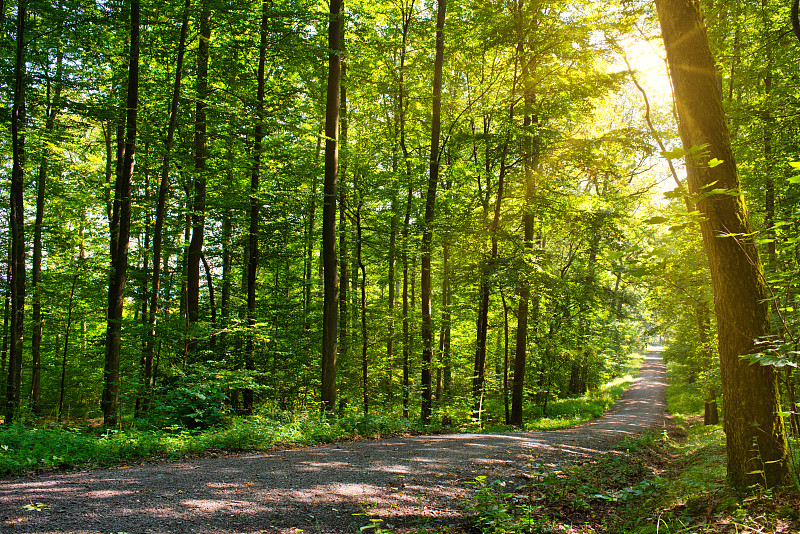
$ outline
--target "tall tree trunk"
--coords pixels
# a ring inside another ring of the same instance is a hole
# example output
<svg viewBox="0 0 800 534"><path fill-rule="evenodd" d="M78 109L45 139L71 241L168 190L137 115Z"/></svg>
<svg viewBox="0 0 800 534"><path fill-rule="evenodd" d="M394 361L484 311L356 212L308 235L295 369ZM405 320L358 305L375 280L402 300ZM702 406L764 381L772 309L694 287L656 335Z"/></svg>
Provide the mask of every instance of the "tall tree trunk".
<svg viewBox="0 0 800 534"><path fill-rule="evenodd" d="M388 257L388 279L387 283L388 287L387 311L388 319L386 345L386 374L384 382L384 388L388 395L389 399L393 399L393 382L395 327L396 273L395 274L396 254L397 228L397 191L393 185L392 194L391 205L390 229Z"/></svg>
<svg viewBox="0 0 800 534"><path fill-rule="evenodd" d="M227 354L227 346L228 336L224 332L230 325L230 301L232 282L232 265L233 259L232 242L233 228L231 208L227 207L223 210L222 225L222 252L223 256L222 271L222 284L220 310L222 332L220 341L223 353ZM229 178L232 178L232 170Z"/></svg>
<svg viewBox="0 0 800 534"><path fill-rule="evenodd" d="M310 329L310 316L312 304L312 276L314 260L314 247L315 241L314 237L317 197L317 180L316 175L312 177L312 188L307 211L308 215L308 227L306 241L306 259L304 275L304 312L305 330ZM315 168L318 163L319 157L321 150L321 144L324 133L320 127L315 156Z"/></svg>
<svg viewBox="0 0 800 534"><path fill-rule="evenodd" d="M430 166L426 197L421 256L421 293L422 323L421 334L423 346L422 351L422 396L421 417L422 423L429 423L432 407L431 370L433 350L431 304L431 267L433 224L435 213L436 193L439 176L441 116L441 99L444 44L444 29L446 9L446 0L437 0L437 12L433 91Z"/></svg>
<svg viewBox="0 0 800 534"><path fill-rule="evenodd" d="M200 263L203 249L205 222L207 171L207 114L209 54L211 34L211 11L207 0L203 0L200 17L200 31L198 45L196 88L194 154L194 186L190 204L192 231L188 254L187 285L187 313L190 329L199 321L199 295ZM197 334L189 331L189 353L192 358L197 358Z"/></svg>
<svg viewBox="0 0 800 534"><path fill-rule="evenodd" d="M10 308L11 286L11 264L9 255L7 262L7 269L5 281L3 285L4 293L2 337L2 345L0 348L0 387L0 392L3 396L3 407L5 407L5 398L7 381L8 377L7 372L8 356ZM9 240L9 253L10 251L10 238Z"/></svg>
<svg viewBox="0 0 800 534"><path fill-rule="evenodd" d="M25 40L26 10L27 0L19 0L17 14L16 51L14 74L14 98L11 121L13 162L10 189L10 214L11 246L10 254L11 272L11 321L5 423L10 424L14 421L21 404L21 378L24 320L25 279L24 205L23 200L25 153L25 130L26 114L25 99L26 53Z"/></svg>
<svg viewBox="0 0 800 534"><path fill-rule="evenodd" d="M325 165L322 250L324 270L323 338L322 349L321 396L322 409L332 413L336 408L337 338L339 289L338 283L336 243L336 207L337 195L339 132L339 101L341 81L340 61L341 61L343 0L330 0L329 36L329 67L327 87Z"/></svg>
<svg viewBox="0 0 800 534"><path fill-rule="evenodd" d="M368 415L369 411L369 392L368 371L369 367L368 354L368 343L366 313L366 271L362 256L362 249L363 231L361 219L361 215L363 204L363 195L359 189L359 201L357 207L355 216L356 220L356 261L361 274L360 291L360 306L361 328L362 346L361 357L363 400L363 405L364 415Z"/></svg>
<svg viewBox="0 0 800 534"><path fill-rule="evenodd" d="M65 396L65 389L67 360L70 334L72 321L73 306L75 293L80 274L80 270L82 266L82 261L79 261L78 266L74 275L68 302L68 311L64 337L64 347L62 355L61 369L60 388L59 401L56 420L59 424L61 422L63 413Z"/></svg>
<svg viewBox="0 0 800 534"><path fill-rule="evenodd" d="M442 293L442 308L441 323L439 345L439 365L437 369L437 388L436 397L438 401L442 396L449 397L451 393L452 380L451 356L450 351L451 329L451 302L450 279L450 245L445 241L442 246L443 252Z"/></svg>
<svg viewBox="0 0 800 534"><path fill-rule="evenodd" d="M128 258L131 218L131 195L137 124L138 89L139 67L139 0L130 0L130 58L128 71L126 127L125 145L122 157L121 170L116 182L111 233L111 275L108 294L108 319L106 335L104 386L101 403L104 419L104 426L109 427L116 426L118 422L121 340L121 326L123 315L125 286L127 275Z"/></svg>
<svg viewBox="0 0 800 534"><path fill-rule="evenodd" d="M410 349L409 286L409 259L408 255L409 241L410 213L413 200L413 191L409 176L408 189L403 228L403 247L402 254L403 270L402 293L402 308L403 322L402 327L403 331L402 364L403 379L402 392L402 405L403 417L409 418L410 368L409 370Z"/></svg>
<svg viewBox="0 0 800 534"><path fill-rule="evenodd" d="M41 414L41 344L44 321L41 312L41 301L39 285L41 281L42 247L42 233L44 214L46 179L49 168L50 151L49 145L46 141L42 150L42 155L37 180L37 196L31 282L31 288L33 293L32 306L32 327L31 346L32 362L31 385L31 411L37 416ZM63 53L59 45L56 61L56 77L52 100L50 96L50 80L47 81L47 104L45 129L46 135L52 137L55 132L55 119L61 103L63 64Z"/></svg>
<svg viewBox="0 0 800 534"><path fill-rule="evenodd" d="M760 484L769 487L791 483L784 424L780 416L780 403L776 369L752 364L739 358L754 351L754 340L768 333L768 297L758 252L752 240L746 209L741 195L708 195L697 200L697 208L704 218L700 224L714 288L725 419L728 479L731 484L738 487ZM698 4L690 0L657 0L656 5L674 88L683 147L707 146L708 156L685 158L690 194L698 195L711 186L739 192L739 180L717 84L715 63L711 53ZM713 167L708 166L707 160L713 157L723 162Z"/></svg>
<svg viewBox="0 0 800 534"><path fill-rule="evenodd" d="M339 292L338 344L339 360L347 368L349 358L350 336L349 321L356 319L355 304L351 314L348 298L348 288L350 279L349 270L347 215L347 192L345 187L347 175L347 140L348 132L346 86L344 81L346 74L346 64L343 58L341 64L341 76L343 81L340 85L340 105L339 109L340 117L339 158L338 168L339 220L339 247L338 251L339 269ZM352 277L353 289L353 298L355 302L358 275L357 271L358 265L353 261L354 272Z"/></svg>
<svg viewBox="0 0 800 534"><path fill-rule="evenodd" d="M523 122L524 140L523 169L525 184L525 197L523 217L524 239L525 255L529 254L533 247L534 229L534 220L533 207L535 191L534 169L538 166L538 142L532 138L531 126L537 122L532 110L535 99L529 80L530 76L528 61L523 57L522 79L525 89L524 97L525 113ZM519 426L523 425L524 386L528 335L527 337L530 293L531 282L527 273L523 273L520 279L519 289L518 318L515 353L513 364L512 399L510 418L510 424Z"/></svg>
<svg viewBox="0 0 800 534"><path fill-rule="evenodd" d="M255 331L256 277L259 258L259 232L258 225L259 221L260 203L258 199L260 172L260 160L263 136L266 63L267 33L269 20L269 0L263 0L260 33L257 99L257 110L253 156L253 169L251 175L250 195L249 256L247 266L247 320L248 332L245 353L245 368L250 371L255 370ZM248 388L243 391L244 411L251 414L254 400L252 390Z"/></svg>
<svg viewBox="0 0 800 534"><path fill-rule="evenodd" d="M167 198L169 190L169 175L172 149L174 142L174 137L177 126L177 118L184 57L188 32L189 13L191 0L185 0L177 55L175 77L169 109L169 119L160 176L160 180L153 237L153 268L149 307L148 324L148 333L146 339L143 358L144 401L142 409L146 411L151 398L154 385L154 372L153 363L155 347L157 320L160 298L162 263L161 258L162 252L163 230L167 207Z"/></svg>
<svg viewBox="0 0 800 534"><path fill-rule="evenodd" d="M414 0L411 1L407 8L404 1L402 5L402 43L400 59L399 88L398 102L400 117L400 143L404 164L407 193L402 231L402 257L403 269L402 292L402 328L403 334L402 345L402 371L403 375L402 390L402 411L405 418L409 418L409 400L410 378L409 361L410 349L409 300L409 261L408 254L411 210L414 197L413 193L412 170L410 156L406 141L405 130L407 103L405 97L404 77L407 46L407 37L414 10Z"/></svg>

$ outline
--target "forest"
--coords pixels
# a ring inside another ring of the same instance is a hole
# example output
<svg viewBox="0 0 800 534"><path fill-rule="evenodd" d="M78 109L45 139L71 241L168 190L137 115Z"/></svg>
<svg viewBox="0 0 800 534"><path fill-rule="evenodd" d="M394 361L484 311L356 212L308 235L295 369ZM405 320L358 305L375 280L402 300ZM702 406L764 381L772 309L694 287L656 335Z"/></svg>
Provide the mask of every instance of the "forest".
<svg viewBox="0 0 800 534"><path fill-rule="evenodd" d="M204 428L256 414L325 412L330 417L378 415L452 426L514 425L547 416L561 400L587 395L623 372L629 356L660 336L670 343L664 357L686 368L685 379L705 407L705 423L726 422L729 479L736 485L759 480L772 487L790 481L787 436L800 437L797 388L800 238L798 129L800 33L796 5L770 0L657 1L467 0L261 0L18 0L0 3L0 164L3 316L0 380L6 425L92 420L107 428Z"/></svg>

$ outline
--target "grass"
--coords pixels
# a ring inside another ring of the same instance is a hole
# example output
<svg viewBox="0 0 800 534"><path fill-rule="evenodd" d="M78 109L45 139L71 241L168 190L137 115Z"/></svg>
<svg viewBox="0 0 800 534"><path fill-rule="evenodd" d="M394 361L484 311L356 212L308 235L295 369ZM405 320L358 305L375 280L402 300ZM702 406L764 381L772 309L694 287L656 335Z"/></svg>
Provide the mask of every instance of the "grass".
<svg viewBox="0 0 800 534"><path fill-rule="evenodd" d="M63 469L81 465L109 466L132 460L151 458L176 459L186 455L215 450L266 450L282 446L306 445L355 438L435 430L439 427L422 428L418 423L402 419L389 419L376 416L343 418L332 421L306 414L289 418L270 417L257 415L244 418L233 418L223 427L192 431L178 426L164 430L141 430L137 429L111 430L57 426L49 428L28 428L20 425L0 426L0 476L13 475L28 471L47 469Z"/></svg>

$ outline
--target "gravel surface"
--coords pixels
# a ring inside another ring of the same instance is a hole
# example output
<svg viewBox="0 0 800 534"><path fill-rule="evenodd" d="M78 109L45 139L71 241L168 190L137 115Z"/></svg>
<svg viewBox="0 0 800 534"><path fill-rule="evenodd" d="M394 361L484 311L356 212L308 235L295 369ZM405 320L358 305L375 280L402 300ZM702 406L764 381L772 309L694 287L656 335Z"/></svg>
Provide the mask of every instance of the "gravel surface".
<svg viewBox="0 0 800 534"><path fill-rule="evenodd" d="M144 533L298 533L356 533L375 516L397 528L444 527L463 523L463 506L474 487L469 483L482 474L490 478L524 476L532 462L555 466L603 452L614 443L664 422L666 378L660 352L650 352L635 383L606 416L568 430L501 434L455 434L367 440L281 451L245 453L170 463L160 463L22 477L0 480L0 533L146 534ZM36 502L48 505L43 510L27 510L22 507Z"/></svg>

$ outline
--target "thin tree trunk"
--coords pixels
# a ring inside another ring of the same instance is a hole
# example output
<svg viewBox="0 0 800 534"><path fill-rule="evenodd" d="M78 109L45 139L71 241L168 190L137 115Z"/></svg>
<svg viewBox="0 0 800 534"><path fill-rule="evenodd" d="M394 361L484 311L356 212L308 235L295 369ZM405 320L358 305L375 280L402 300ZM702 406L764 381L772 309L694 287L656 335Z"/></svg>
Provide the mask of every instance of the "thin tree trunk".
<svg viewBox="0 0 800 534"><path fill-rule="evenodd" d="M3 285L4 293L2 342L0 349L0 385L2 385L0 391L4 396L6 393L6 382L8 377L7 373L8 355L10 307L11 285L10 286L11 276L10 254L7 263L7 269L5 281ZM9 250L10 248L10 239L9 241Z"/></svg>
<svg viewBox="0 0 800 534"><path fill-rule="evenodd" d="M369 414L369 392L368 371L369 367L368 354L368 343L366 313L366 271L362 256L362 241L363 237L361 219L361 213L363 205L363 196L359 193L359 201L356 212L356 229L357 233L356 252L356 259L358 267L361 273L360 294L362 350L361 358L363 397L363 405L364 415Z"/></svg>
<svg viewBox="0 0 800 534"><path fill-rule="evenodd" d="M355 321L355 305L351 315L348 299L348 288L350 279L349 270L347 215L347 194L345 186L347 175L347 138L348 132L346 86L343 81L340 85L340 126L338 175L339 213L339 247L338 251L339 269L339 316L338 320L339 332L338 337L339 360L346 366L349 359L350 337L349 320ZM355 301L358 265L353 261L354 272L352 277L353 287L353 297ZM345 80L346 70L346 62L341 60L341 78Z"/></svg>
<svg viewBox="0 0 800 534"><path fill-rule="evenodd" d="M74 297L82 263L83 262L79 262L73 281L71 288L70 296L68 302L68 312L64 338L64 347L62 355L61 369L60 388L59 403L57 413L57 422L60 423L62 419L66 386L65 388L67 360L73 308Z"/></svg>
<svg viewBox="0 0 800 534"><path fill-rule="evenodd" d="M147 411L152 395L154 384L154 375L153 362L155 347L158 307L160 302L159 295L161 285L163 228L166 215L171 155L177 123L178 106L180 97L180 89L188 29L189 13L191 0L185 0L177 55L175 77L169 111L169 120L161 170L159 190L156 209L156 216L153 237L153 270L150 297L148 323L149 323L143 359L144 365L143 377L145 390L143 410Z"/></svg>
<svg viewBox="0 0 800 534"><path fill-rule="evenodd" d="M322 355L321 390L322 409L332 413L336 408L337 338L339 289L338 283L336 243L336 205L337 195L339 132L339 100L341 80L340 60L341 62L343 0L330 0L329 36L329 67L327 89L325 167L322 250L324 270L323 338Z"/></svg>
<svg viewBox="0 0 800 534"><path fill-rule="evenodd" d="M522 78L525 87L524 102L525 107L524 126L525 137L523 142L524 150L523 160L525 185L525 199L523 216L524 238L524 245L525 255L529 254L533 247L534 227L534 215L532 210L535 192L534 170L538 164L538 142L532 138L529 132L531 125L537 122L532 113L532 108L534 104L534 96L532 90L529 86L529 78L530 74L527 61L523 66ZM523 426L523 414L525 369L528 335L527 337L530 290L531 283L527 273L523 273L520 280L515 355L513 365L512 400L510 419L510 424L519 426Z"/></svg>
<svg viewBox="0 0 800 534"><path fill-rule="evenodd" d="M209 54L211 34L211 11L207 0L204 0L201 8L198 47L196 86L194 152L194 186L190 204L192 231L188 254L187 283L187 316L190 329L199 321L199 294L200 264L203 248L205 224L207 170L207 115ZM189 331L189 353L192 358L196 358L197 344L197 334Z"/></svg>
<svg viewBox="0 0 800 534"><path fill-rule="evenodd" d="M250 371L255 370L255 331L256 277L259 258L259 221L260 203L258 199L260 172L260 160L263 136L266 60L267 34L269 19L269 5L268 0L262 0L262 16L260 34L257 97L257 110L253 156L253 169L251 174L250 195L249 256L247 266L247 320L248 332L245 353L245 368ZM252 390L248 388L243 391L244 410L248 414L252 412L254 399Z"/></svg>
<svg viewBox="0 0 800 534"><path fill-rule="evenodd" d="M304 292L304 305L305 329L308 330L310 326L310 315L312 304L312 276L314 260L314 234L316 210L317 184L317 180L316 176L312 176L312 188L309 201L308 214L308 230L306 242L306 260L304 280L305 285ZM315 166L318 165L319 156L321 151L321 144L324 132L320 127L315 156Z"/></svg>
<svg viewBox="0 0 800 534"><path fill-rule="evenodd" d="M108 321L106 335L104 386L101 403L105 427L117 426L118 421L121 339L121 324L123 316L125 286L127 275L128 258L131 218L131 195L135 146L137 129L138 84L139 72L139 0L130 0L130 60L128 72L126 128L125 145L122 157L121 170L116 183L112 223L111 227L112 239L111 277L108 294Z"/></svg>
<svg viewBox="0 0 800 534"><path fill-rule="evenodd" d="M5 418L5 423L10 424L14 421L21 404L21 377L24 321L25 275L24 205L23 200L25 153L25 124L26 120L25 91L26 60L25 33L27 0L19 0L17 15L16 50L14 73L14 98L11 121L12 145L13 159L10 189L10 211L11 249L10 253L11 271L11 322L8 373Z"/></svg>
<svg viewBox="0 0 800 534"><path fill-rule="evenodd" d="M406 141L405 131L407 102L404 83L405 63L407 48L407 37L414 10L414 0L411 0L407 8L405 2L401 3L402 17L402 43L400 55L399 90L398 101L400 125L400 144L404 165L407 193L402 231L402 257L403 269L402 292L402 371L403 375L402 390L402 411L405 418L409 418L409 399L410 377L409 363L410 349L409 300L409 263L408 258L410 219L413 197L412 169L410 156Z"/></svg>
<svg viewBox="0 0 800 534"><path fill-rule="evenodd" d="M433 349L431 305L431 267L433 224L435 213L436 192L439 178L441 114L441 99L444 44L444 29L446 9L446 0L437 0L436 51L434 66L431 143L429 176L427 188L422 244L421 291L422 323L421 335L423 344L422 353L422 395L421 418L423 423L429 423L432 409L431 370Z"/></svg>
<svg viewBox="0 0 800 534"><path fill-rule="evenodd" d="M213 330L210 339L210 345L212 349L216 346L216 339L217 317L215 295L212 272L206 257L204 253L201 256L201 260L203 264L206 277L206 282L209 293L209 303L211 315L212 326Z"/></svg>
<svg viewBox="0 0 800 534"><path fill-rule="evenodd" d="M32 329L31 344L32 363L31 386L31 410L35 416L41 415L41 344L44 322L41 312L41 299L39 285L41 281L42 247L42 233L44 213L46 180L48 171L50 155L49 145L46 141L42 150L42 154L37 181L37 196L31 281L31 288L33 293L32 306ZM59 45L56 62L56 78L52 101L50 97L50 80L47 81L47 103L45 131L47 135L52 137L55 132L55 119L59 109L61 99L63 64L63 53Z"/></svg>

